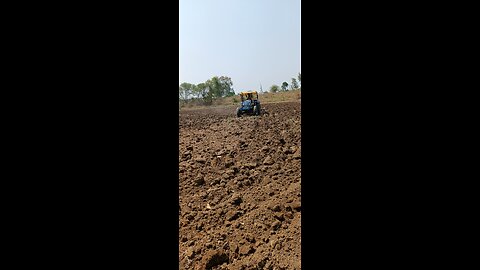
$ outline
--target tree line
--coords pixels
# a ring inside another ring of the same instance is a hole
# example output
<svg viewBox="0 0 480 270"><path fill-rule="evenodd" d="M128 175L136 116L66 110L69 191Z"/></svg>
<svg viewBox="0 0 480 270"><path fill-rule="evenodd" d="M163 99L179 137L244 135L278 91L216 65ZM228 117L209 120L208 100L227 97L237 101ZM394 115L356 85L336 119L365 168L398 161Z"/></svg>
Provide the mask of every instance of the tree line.
<svg viewBox="0 0 480 270"><path fill-rule="evenodd" d="M224 76L214 76L214 77L204 82L197 84L197 85L185 82L181 83L179 87L179 98L180 102L185 103L196 101L201 101L205 105L210 105L215 98L226 97L235 95L233 87L233 83L230 77Z"/></svg>
<svg viewBox="0 0 480 270"><path fill-rule="evenodd" d="M290 86L285 80L282 84L280 88L278 85L272 85L270 88L270 92L275 93L280 91L284 91L300 89L302 87L298 84L300 83L301 85L301 73L298 73L298 74L297 78L291 78L291 82ZM298 82L297 80L298 78Z"/></svg>

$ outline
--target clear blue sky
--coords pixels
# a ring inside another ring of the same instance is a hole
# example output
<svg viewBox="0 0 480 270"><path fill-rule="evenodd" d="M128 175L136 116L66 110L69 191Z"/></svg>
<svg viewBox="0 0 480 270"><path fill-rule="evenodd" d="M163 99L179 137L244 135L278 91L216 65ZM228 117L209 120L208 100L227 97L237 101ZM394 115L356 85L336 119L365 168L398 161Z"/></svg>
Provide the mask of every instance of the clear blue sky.
<svg viewBox="0 0 480 270"><path fill-rule="evenodd" d="M231 78L235 92L254 90L258 91L261 83L264 91L268 91L271 85L275 84L280 86L284 80L290 84L292 76L296 79L301 67L300 35L301 31L300 0L179 0L179 84L185 82L196 84L203 82L215 76L227 76Z"/></svg>

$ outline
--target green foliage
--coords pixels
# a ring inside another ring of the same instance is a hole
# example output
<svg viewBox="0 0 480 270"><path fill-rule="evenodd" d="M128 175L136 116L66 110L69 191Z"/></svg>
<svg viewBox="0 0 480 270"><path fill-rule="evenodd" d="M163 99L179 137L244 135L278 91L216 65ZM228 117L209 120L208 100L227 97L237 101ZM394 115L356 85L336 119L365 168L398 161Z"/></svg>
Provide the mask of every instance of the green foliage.
<svg viewBox="0 0 480 270"><path fill-rule="evenodd" d="M234 96L235 94L233 87L233 83L230 77L224 76L215 76L203 83L200 83L196 85L188 83L182 83L179 88L179 100L185 100L193 98L198 100L202 100L205 105L212 104L213 100L218 98Z"/></svg>
<svg viewBox="0 0 480 270"><path fill-rule="evenodd" d="M199 83L194 89L196 99L201 98L202 98L207 95L208 91L207 85L204 83Z"/></svg>
<svg viewBox="0 0 480 270"><path fill-rule="evenodd" d="M192 94L195 87L195 85L188 83L183 82L179 87L179 100L185 101L189 100L188 99Z"/></svg>
<svg viewBox="0 0 480 270"><path fill-rule="evenodd" d="M222 90L222 92L221 90L222 96L226 96L227 97L235 95L235 93L233 89L233 83L230 77L222 76L219 79L220 86Z"/></svg>
<svg viewBox="0 0 480 270"><path fill-rule="evenodd" d="M288 87L287 89L288 86L288 83L287 82L283 82L281 87L283 91L287 91Z"/></svg>
<svg viewBox="0 0 480 270"><path fill-rule="evenodd" d="M270 88L270 92L275 93L279 91L279 86L277 85L272 85Z"/></svg>
<svg viewBox="0 0 480 270"><path fill-rule="evenodd" d="M294 90L299 88L299 86L297 80L294 78L292 78L291 89Z"/></svg>

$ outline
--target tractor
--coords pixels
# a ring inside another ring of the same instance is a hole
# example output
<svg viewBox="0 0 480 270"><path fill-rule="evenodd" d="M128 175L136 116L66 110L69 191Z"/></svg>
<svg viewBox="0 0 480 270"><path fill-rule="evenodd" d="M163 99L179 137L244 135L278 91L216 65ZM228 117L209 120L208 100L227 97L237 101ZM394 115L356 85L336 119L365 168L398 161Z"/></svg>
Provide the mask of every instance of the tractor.
<svg viewBox="0 0 480 270"><path fill-rule="evenodd" d="M243 115L243 114L250 115L260 115L261 113L261 109L260 102L258 99L258 93L255 91L251 91L249 92L241 92L239 93L241 100L241 107L238 107L236 111L237 117L239 117Z"/></svg>

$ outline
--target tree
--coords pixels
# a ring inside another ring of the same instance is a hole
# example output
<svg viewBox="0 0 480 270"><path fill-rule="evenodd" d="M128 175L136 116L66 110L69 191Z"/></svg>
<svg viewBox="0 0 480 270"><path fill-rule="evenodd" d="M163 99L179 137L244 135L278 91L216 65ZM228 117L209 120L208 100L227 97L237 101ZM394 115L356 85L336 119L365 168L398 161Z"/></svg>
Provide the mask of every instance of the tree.
<svg viewBox="0 0 480 270"><path fill-rule="evenodd" d="M220 83L218 77L214 77L206 81L205 84L208 88L208 92L211 97L220 97L221 95L221 90Z"/></svg>
<svg viewBox="0 0 480 270"><path fill-rule="evenodd" d="M288 83L287 82L283 82L281 87L283 91L287 91Z"/></svg>
<svg viewBox="0 0 480 270"><path fill-rule="evenodd" d="M270 92L275 93L279 91L279 86L277 85L272 85L270 88Z"/></svg>
<svg viewBox="0 0 480 270"><path fill-rule="evenodd" d="M205 83L201 83L197 85L198 89L197 91L198 91L200 97L203 101L204 104L209 105L212 103L214 95L215 95L215 91L217 91L215 81L209 80L208 79Z"/></svg>
<svg viewBox="0 0 480 270"><path fill-rule="evenodd" d="M235 93L233 87L233 83L230 77L222 76L219 78L219 82L222 90L221 92L223 97L224 96L227 97L235 95Z"/></svg>
<svg viewBox="0 0 480 270"><path fill-rule="evenodd" d="M219 77L215 76L207 81L196 85L188 83L182 83L179 87L179 101L185 101L192 98L201 99L203 100L204 104L211 104L214 98L234 96L235 92L233 88L233 83L230 77L224 76Z"/></svg>
<svg viewBox="0 0 480 270"><path fill-rule="evenodd" d="M295 78L292 78L292 80L291 89L294 90L299 88L297 81Z"/></svg>
<svg viewBox="0 0 480 270"><path fill-rule="evenodd" d="M195 85L189 83L183 82L179 87L179 99L185 101L189 99L189 98L193 93L193 91L195 87Z"/></svg>
<svg viewBox="0 0 480 270"><path fill-rule="evenodd" d="M179 87L179 100L185 100L184 90L183 89L180 85Z"/></svg>
<svg viewBox="0 0 480 270"><path fill-rule="evenodd" d="M200 93L200 88L201 90L200 84L196 85L193 85L193 90L192 88L191 94L192 98L200 98L201 94Z"/></svg>
<svg viewBox="0 0 480 270"><path fill-rule="evenodd" d="M301 87L301 73L298 73L298 81L300 85L300 89Z"/></svg>
<svg viewBox="0 0 480 270"><path fill-rule="evenodd" d="M196 85L194 92L195 92L195 97L198 98L202 98L202 99L207 96L208 92L208 88L206 84L204 83L198 83L200 84Z"/></svg>

